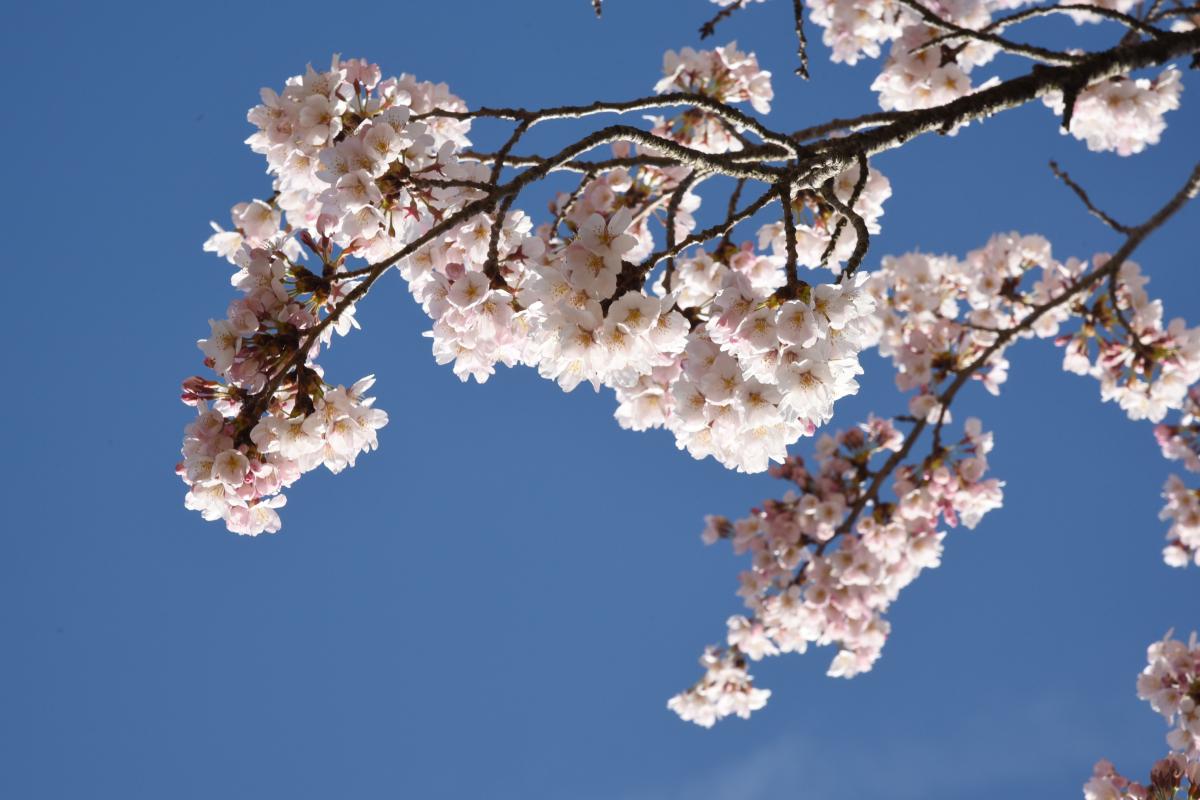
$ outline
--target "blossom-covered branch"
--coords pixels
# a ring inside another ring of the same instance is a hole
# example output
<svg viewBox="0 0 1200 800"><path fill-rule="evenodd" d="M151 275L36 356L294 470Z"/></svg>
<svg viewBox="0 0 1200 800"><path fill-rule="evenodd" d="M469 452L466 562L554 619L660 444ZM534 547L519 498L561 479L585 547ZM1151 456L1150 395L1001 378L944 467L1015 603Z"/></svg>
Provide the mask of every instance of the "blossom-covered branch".
<svg viewBox="0 0 1200 800"><path fill-rule="evenodd" d="M983 478L993 441L977 419L967 419L961 440L944 445L942 428L951 421L949 410L960 389L974 378L995 395L1008 374L1004 351L1017 338L1033 336L1068 341L1096 336L1097 318L1111 298L1099 288L1112 279L1145 325L1161 317L1161 305L1147 300L1137 266L1128 259L1139 245L1200 190L1200 163L1176 193L1144 223L1128 229L1124 243L1112 256L1100 254L1088 262L1055 260L1045 239L1010 234L996 237L962 261L917 253L886 259L867 287L876 298L875 329L881 354L893 356L899 389L913 391L907 414L888 421L872 417L861 425L818 439L814 468L795 456L771 473L794 484L782 499L769 501L736 523L710 515L702 537L706 543L730 538L736 553L751 553L752 569L742 573L740 593L752 615L729 618L726 647L708 647L701 659L705 677L668 703L683 718L708 727L730 713L745 717L765 704L770 692L754 687L746 662L785 652L804 652L810 643L839 647L828 674L847 678L872 668L891 629L882 614L922 569L939 565L945 525L973 528L983 514L1000 505L1002 482ZM1178 325L1137 380L1123 385L1122 404L1134 419L1184 403L1171 392L1200 378L1200 330L1184 331ZM933 428L931 448L920 461L905 463L924 431ZM1195 442L1181 429L1165 429L1159 437L1185 450ZM1105 369L1131 362L1122 355L1109 353ZM1134 340L1113 338L1112 347L1133 351ZM1074 319L1081 332L1060 337L1059 330ZM912 424L906 436L898 432L896 422ZM890 481L894 501L880 496ZM1102 386L1111 385L1106 371L1098 373ZM1024 289L1035 269L1041 270L1038 279Z"/></svg>
<svg viewBox="0 0 1200 800"><path fill-rule="evenodd" d="M267 89L249 119L259 128L250 145L265 155L276 182L271 200L241 204L234 209L235 231L219 231L207 244L239 267L235 282L247 295L201 344L221 380L189 378L184 399L201 406L207 434L189 433L180 472L192 488L188 503L246 533L277 528L278 490L299 474L289 466L284 480L268 468L281 446L261 424L312 417L329 386L313 360L322 343L354 326L353 309L387 269L397 264L432 318L435 356L462 375L484 380L497 364L527 363L568 390L583 381L616 389L621 423L637 429L664 424L697 457L711 455L733 468L756 471L784 458L784 447L828 421L835 398L852 390L861 340L850 335L829 351L823 324L770 373L726 379L731 393L750 392L772 410L766 416L740 411L726 433L711 419L699 431L676 407L678 398L726 368L699 353L737 334L728 324L743 308L766 305L758 317L787 303L789 313L824 313L831 304L849 309L850 319L869 313L870 299L850 277L862 262L890 188L865 158L929 130L949 130L983 115L1200 49L1195 31L1160 35L1075 59L1069 66L1047 68L940 105L867 120L877 126L840 136L778 133L732 104L745 102L766 113L772 96L768 73L735 47L668 52L655 97L528 110L517 108L469 108L444 87L405 77L383 81L376 66L353 60L292 79L281 94ZM649 130L625 124L606 125L548 155L529 157L515 151L534 125L605 114L674 109L675 116L652 116ZM715 226L695 231L696 186L713 174L766 185L762 195ZM568 166L592 176L556 202L554 226L535 229L532 218L513 209L522 189ZM722 244L712 275L668 286L657 266L697 246L719 238ZM512 133L497 152L485 158L468 151L470 121L483 117L514 121ZM731 230L785 197L782 224L758 233L767 256L730 242ZM810 380L810 368L831 373L829 397L817 404L797 394L796 381ZM824 266L843 272L841 281L814 289L796 270ZM292 453L331 448L316 422ZM328 464L352 463L348 450L374 446L373 427ZM579 165L580 158L606 144L616 159ZM666 248L655 251L655 226L665 228ZM320 262L319 270L301 264L306 255Z"/></svg>
<svg viewBox="0 0 1200 800"><path fill-rule="evenodd" d="M1173 726L1167 737L1170 752L1154 764L1145 783L1130 780L1118 772L1109 760L1101 760L1095 765L1091 779L1084 786L1085 800L1193 800L1200 797L1200 645L1194 632L1187 643L1175 639L1169 631L1164 640L1151 644L1147 653L1148 664L1137 679L1137 696L1145 700Z"/></svg>
<svg viewBox="0 0 1200 800"><path fill-rule="evenodd" d="M335 57L327 70L306 69L249 111L251 149L265 157L273 181L268 198L234 205L232 230L217 229L204 246L230 262L237 296L199 344L212 375L187 378L182 398L198 412L186 430L178 473L188 487L186 505L244 535L277 531L284 489L318 465L338 473L372 448L388 418L367 396L373 376L345 386L328 381L317 359L334 338L357 328L356 307L393 267L429 317L433 356L464 380L486 381L498 366L525 365L568 392L584 383L613 390L622 428L667 428L680 449L740 472L771 471L793 486L737 523L710 516L704 540L728 539L753 560L740 589L750 613L729 618L725 644L705 651L703 680L669 702L680 715L704 725L763 706L769 693L753 686L746 661L822 643L838 646L829 674L849 677L873 666L891 629L884 615L903 587L940 560L946 527L974 525L1002 501L1002 482L986 476L993 439L974 418L957 427L950 407L971 380L996 395L1008 374L1007 348L1019 338L1050 338L1064 348L1064 368L1097 378L1103 399L1116 401L1132 419L1181 418L1155 429L1166 456L1200 468L1197 381L1200 377L1200 332L1178 319L1167 323L1131 254L1198 191L1200 167L1158 212L1139 226L1120 224L1060 169L1055 172L1093 214L1126 238L1114 254L1058 261L1043 238L1002 233L962 259L917 253L875 261L870 253L892 186L871 158L927 133L953 134L967 124L1040 100L1058 116L1045 119L1096 151L1132 156L1157 142L1181 96L1183 72L1173 62L1200 54L1197 8L1120 0L1019 9L1020 0L792 0L799 72L807 78L805 10L837 62L887 55L873 83L880 109L781 132L764 122L774 96L770 73L736 46L668 51L653 96L541 108L470 107L446 87L406 75L384 79L377 64ZM809 463L786 449L831 422L837 400L858 390L861 352L872 346L893 360L898 388L910 394L906 413L819 436ZM1022 44L1012 31L1059 13L1119 26L1111 46L1093 51ZM1200 493L1173 476L1167 486L1168 564L1200 563ZM538 215L521 209L528 189L561 173L581 174ZM593 127L530 153L528 133L565 119ZM1035 62L1025 75L975 81L976 72L1004 54ZM474 148L472 125L483 118L506 128L497 141ZM749 0L715 0L721 9L703 28L706 36ZM1137 796L1113 771L1100 770L1094 782ZM701 225L703 198L722 209Z"/></svg>

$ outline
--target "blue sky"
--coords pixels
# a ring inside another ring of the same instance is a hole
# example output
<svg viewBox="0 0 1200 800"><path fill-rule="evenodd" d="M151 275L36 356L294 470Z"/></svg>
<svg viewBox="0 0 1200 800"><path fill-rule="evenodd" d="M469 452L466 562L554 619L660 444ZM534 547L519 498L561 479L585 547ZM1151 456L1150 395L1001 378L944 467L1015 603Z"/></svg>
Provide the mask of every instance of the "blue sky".
<svg viewBox="0 0 1200 800"><path fill-rule="evenodd" d="M1160 488L1172 466L1161 460L1149 428L1100 403L1096 383L1060 371L1060 353L1042 342L1020 343L1001 399L965 391L962 405L997 433L992 472L1006 481L1008 504L973 531L952 531L943 568L922 576L892 609L893 634L875 671L848 682L823 677L831 652L769 660L753 671L775 695L752 721L729 720L709 732L678 721L664 703L698 676L695 659L737 609L739 560L697 538L704 513L736 515L783 488L770 478L739 476L676 451L667 434L620 432L609 394L564 393L527 370L503 372L485 386L464 385L430 358L425 319L396 275L384 279L357 315L365 327L322 359L335 383L377 373L379 404L392 415L379 450L339 477L314 472L294 488L278 536L240 539L182 509L183 488L172 471L188 410L177 402L178 381L200 368L195 342L230 299L227 265L199 249L212 218L225 223L230 205L270 191L261 160L242 144L257 91L340 52L448 84L472 105L541 104L644 95L656 81L663 49L697 44L695 29L712 11L704 2L610 0L599 23L584 0L507 3L449 1L370 8L318 4L23 4L10 8L0 39L12 62L3 221L12 298L7 305L5 527L0 547L0 796L18 798L744 798L844 794L924 798L1074 797L1099 756L1139 774L1165 749L1165 725L1133 692L1146 645L1169 629L1196 628L1200 577L1161 564ZM1114 240L1049 174L1044 162L1055 157L1119 218L1135 221L1159 205L1192 166L1200 114L1191 87L1159 147L1131 160L1087 152L1041 106L1005 114L952 138L929 136L876 161L894 188L870 260L916 247L960 254L1005 229L1049 235L1060 258L1114 248ZM794 78L789 4L773 1L725 23L717 43L735 38L775 73L775 128L784 129L871 109L873 67L835 67L815 45L812 85ZM1198 206L1190 207L1137 254L1170 315L1196 314ZM871 357L861 393L838 406L840 423L900 408L886 365Z"/></svg>

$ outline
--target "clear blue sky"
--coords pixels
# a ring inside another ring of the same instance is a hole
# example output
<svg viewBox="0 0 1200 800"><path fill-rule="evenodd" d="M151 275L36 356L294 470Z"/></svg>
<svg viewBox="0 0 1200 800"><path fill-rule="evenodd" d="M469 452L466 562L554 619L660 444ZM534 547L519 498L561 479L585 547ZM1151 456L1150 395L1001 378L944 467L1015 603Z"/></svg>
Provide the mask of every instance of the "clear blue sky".
<svg viewBox="0 0 1200 800"><path fill-rule="evenodd" d="M471 104L539 104L642 95L655 83L663 49L696 44L695 29L712 11L706 2L608 0L604 22L594 21L586 0L440 3L13 4L0 34L10 65L2 212L10 300L6 303L4 533L0 540L0 798L734 798L860 796L923 798L1077 797L1094 760L1104 755L1136 774L1165 750L1165 725L1134 693L1146 645L1172 626L1185 632L1200 624L1200 575L1163 566L1159 490L1171 466L1160 459L1149 428L1100 403L1096 383L1059 370L1060 353L1042 343L1021 343L999 401L973 387L963 405L996 432L993 473L1007 481L1008 504L973 531L951 533L943 568L920 577L892 610L894 633L875 671L847 683L823 677L831 652L770 660L753 671L774 694L766 711L704 732L666 711L665 699L697 678L696 656L740 606L734 592L741 561L697 539L704 513L738 514L782 488L769 478L738 476L675 451L668 434L620 432L609 394L563 393L525 369L466 387L430 357L425 320L397 276L383 282L358 313L365 327L323 359L336 383L376 372L379 404L392 415L380 448L340 477L313 472L292 491L281 535L240 539L182 509L183 488L172 472L189 410L176 401L179 380L199 369L198 339L231 298L227 264L199 249L211 218L226 222L229 205L269 192L262 161L242 144L257 91L340 52L448 84ZM1113 238L1050 178L1044 162L1054 156L1116 214L1135 222L1173 190L1198 154L1200 87L1193 74L1161 146L1133 160L1088 153L1041 106L1008 114L951 138L931 136L877 160L895 188L871 258L916 247L961 254L1002 229L1047 234L1061 257L1113 248ZM774 71L778 129L871 109L873 68L834 67L816 45L811 86L794 79L789 4L776 1L742 14L721 29ZM1138 253L1170 315L1197 313L1196 205ZM874 357L861 394L839 405L839 422L899 408L889 370Z"/></svg>

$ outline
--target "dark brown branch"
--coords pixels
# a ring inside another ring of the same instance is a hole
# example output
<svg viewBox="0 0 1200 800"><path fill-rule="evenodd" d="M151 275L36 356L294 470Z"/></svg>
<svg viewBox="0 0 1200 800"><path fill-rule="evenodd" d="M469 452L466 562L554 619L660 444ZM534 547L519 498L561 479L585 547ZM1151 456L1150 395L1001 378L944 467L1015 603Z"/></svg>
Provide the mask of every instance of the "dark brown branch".
<svg viewBox="0 0 1200 800"><path fill-rule="evenodd" d="M572 159L556 166L553 171L569 171L583 174L599 172L617 168L647 166L666 168L677 166L677 162L671 158L641 154L633 156L595 160ZM534 155L510 155L505 159L509 167L532 167L541 166L547 163L547 158ZM498 154L473 151L465 151L459 155L463 160L475 160L485 163L494 163Z"/></svg>
<svg viewBox="0 0 1200 800"><path fill-rule="evenodd" d="M563 119L577 119L598 114L614 113L619 114L648 109L683 106L692 106L713 113L738 128L749 130L765 142L770 142L793 153L796 145L785 135L769 130L760 121L736 108L704 95L684 92L673 92L625 101L597 101L584 105L566 105L533 110L510 107L486 107L465 111L432 110L423 114L415 115L414 119L437 117L465 120L477 118L490 118L526 121L530 127L542 122Z"/></svg>
<svg viewBox="0 0 1200 800"><path fill-rule="evenodd" d="M699 32L701 40L708 38L715 34L716 26L722 21L744 6L747 0L736 0L736 2L719 10L712 18L707 21L700 27Z"/></svg>
<svg viewBox="0 0 1200 800"><path fill-rule="evenodd" d="M870 127L874 127L892 122L903 117L907 112L885 111L865 114L854 118L837 118L818 125L796 131L790 136L795 142L800 143L842 131L855 131Z"/></svg>
<svg viewBox="0 0 1200 800"><path fill-rule="evenodd" d="M1193 5L1191 6L1183 6L1172 9L1162 10L1148 17L1148 21L1156 21L1177 16L1189 16L1200 15L1200 5Z"/></svg>
<svg viewBox="0 0 1200 800"><path fill-rule="evenodd" d="M864 189L869 176L869 166L865 157L860 156L858 160L859 173L848 202L843 206L834 193L834 179L830 179L823 189L823 194L841 215L836 224L829 243L821 257L821 265L825 266L835 250L838 241L847 221L852 221L856 231L857 239L854 251L841 278L843 279L852 275L866 255L869 239L869 234L864 219L853 209Z"/></svg>
<svg viewBox="0 0 1200 800"><path fill-rule="evenodd" d="M648 275L661 260L676 255L689 247L706 242L716 237L723 236L739 223L749 218L779 199L778 189L771 185L753 202L721 222L687 237L673 247L652 253L639 265L643 276Z"/></svg>
<svg viewBox="0 0 1200 800"><path fill-rule="evenodd" d="M683 179L672 193L668 205L665 225L666 231L666 249L669 253L674 250L676 241L675 222L677 213L683 198L701 174L693 171ZM664 277L664 287L668 293L670 292L672 279L675 268L675 257L673 253L669 257Z"/></svg>
<svg viewBox="0 0 1200 800"><path fill-rule="evenodd" d="M958 36L992 44L1007 52L1028 57L1045 63L1070 66L1078 62L1082 56L1054 51L1035 46L1012 42L986 30L975 30L963 27L942 18L915 0L897 0L900 4L914 11L926 22L934 26L951 32Z"/></svg>
<svg viewBox="0 0 1200 800"><path fill-rule="evenodd" d="M793 0L793 11L795 23L795 31L797 39L797 53L800 63L794 73L807 81L810 77L807 48L807 43L804 26L803 15L804 8L803 0Z"/></svg>
<svg viewBox="0 0 1200 800"><path fill-rule="evenodd" d="M1054 175L1073 191L1084 204L1088 211L1114 230L1127 235L1131 229L1127 226L1117 221L1094 205L1086 191L1073 180L1065 171L1061 170L1058 164L1052 160L1049 165Z"/></svg>
<svg viewBox="0 0 1200 800"><path fill-rule="evenodd" d="M1111 19L1125 25L1131 29L1155 36L1163 35L1164 31L1125 13L1093 5L1072 3L1025 9L995 20L980 30L980 33L997 33L1012 25L1033 18L1048 15L1075 12L1085 12ZM915 48L912 52L917 52L940 45L945 42L957 38L962 35L953 31L939 35Z"/></svg>
<svg viewBox="0 0 1200 800"><path fill-rule="evenodd" d="M556 213L554 221L551 227L551 236L557 236L559 229L566 217L570 212L579 197L596 175L595 171L586 171L576 188L571 192Z"/></svg>
<svg viewBox="0 0 1200 800"><path fill-rule="evenodd" d="M812 169L811 179L822 183L848 166L860 151L869 157L896 148L922 133L954 128L967 122L985 118L1004 110L1016 107L1055 91L1062 92L1068 86L1081 82L1085 85L1151 65L1159 65L1200 50L1200 29L1179 33L1172 32L1151 40L1117 47L1089 55L1073 66L1036 66L1026 74L937 107L901 114L888 124L822 142L809 148L812 155L800 163Z"/></svg>
<svg viewBox="0 0 1200 800"><path fill-rule="evenodd" d="M746 182L744 179L739 179L731 193L728 200L727 209L726 220L732 219L736 213L737 209L737 205ZM732 224L726 231L722 240L722 245L728 245L732 230Z"/></svg>
<svg viewBox="0 0 1200 800"><path fill-rule="evenodd" d="M787 287L791 290L790 295L795 296L795 290L799 287L799 279L797 269L797 237L792 205L792 195L790 182L786 180L780 182L779 187L780 198L782 206L782 217L785 235Z"/></svg>

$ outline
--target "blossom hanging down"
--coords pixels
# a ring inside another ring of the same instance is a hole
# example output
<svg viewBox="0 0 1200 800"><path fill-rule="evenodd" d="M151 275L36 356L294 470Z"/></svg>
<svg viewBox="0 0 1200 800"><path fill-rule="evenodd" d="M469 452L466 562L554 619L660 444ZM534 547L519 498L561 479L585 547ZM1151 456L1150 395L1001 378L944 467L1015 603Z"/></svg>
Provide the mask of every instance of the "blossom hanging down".
<svg viewBox="0 0 1200 800"><path fill-rule="evenodd" d="M1169 631L1166 637L1147 648L1148 664L1137 679L1137 697L1147 701L1173 727L1167 737L1170 752L1153 765L1146 784L1131 780L1118 773L1111 762L1103 759L1096 764L1091 778L1084 787L1085 800L1154 800L1176 798L1181 791L1188 799L1200 796L1200 645L1194 632L1187 643L1174 638Z"/></svg>
<svg viewBox="0 0 1200 800"><path fill-rule="evenodd" d="M788 652L804 653L810 644L837 646L828 675L850 678L873 667L891 630L883 614L922 570L940 565L946 526L974 528L984 514L1002 504L1002 482L984 477L993 440L976 419L967 420L962 438L920 462L897 470L891 487L896 500L887 503L870 488L871 464L900 450L903 437L890 421L872 418L861 425L818 440L814 466L795 456L771 473L794 484L781 499L768 501L738 522L710 515L702 537L707 544L727 538L736 553L751 555L751 570L742 573L739 592L752 616L730 616L725 648L709 648L701 662L708 672L698 684L671 699L667 705L684 719L707 727L729 714L745 717L765 703L770 693L753 687L745 662Z"/></svg>
<svg viewBox="0 0 1200 800"><path fill-rule="evenodd" d="M364 395L374 378L365 378L348 389L328 383L315 359L323 345L357 327L354 312L360 279L350 275L345 259L352 254L373 260L387 258L444 216L476 196L462 182L478 174L481 165L456 162L453 153L466 142L464 123L443 121L431 125L412 119L415 113L465 108L441 86L417 82L410 77L382 80L377 65L334 58L330 70L290 78L282 92L264 88L261 103L247 115L256 130L247 142L266 157L274 188L271 198L234 205L232 230L216 229L204 246L235 266L232 283L243 295L230 303L224 319L210 321L210 336L197 342L216 379L194 376L183 383L183 401L197 408L198 418L187 427L178 473L190 489L185 503L208 519L222 519L231 531L251 535L278 530L282 490L319 464L337 473L377 445L377 432L388 420ZM306 257L321 262L310 270Z"/></svg>
<svg viewBox="0 0 1200 800"><path fill-rule="evenodd" d="M1165 563L1175 567L1186 567L1190 562L1200 566L1200 488L1189 487L1180 476L1172 474L1163 489L1163 496L1167 503L1160 513L1160 518L1172 522L1167 537L1168 543L1163 552ZM1161 424L1155 427L1155 434L1165 458L1181 461L1188 472L1200 472L1200 385L1191 389L1179 423L1173 425Z"/></svg>

